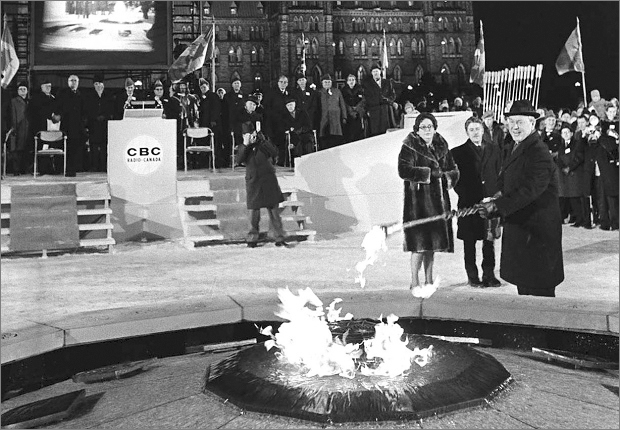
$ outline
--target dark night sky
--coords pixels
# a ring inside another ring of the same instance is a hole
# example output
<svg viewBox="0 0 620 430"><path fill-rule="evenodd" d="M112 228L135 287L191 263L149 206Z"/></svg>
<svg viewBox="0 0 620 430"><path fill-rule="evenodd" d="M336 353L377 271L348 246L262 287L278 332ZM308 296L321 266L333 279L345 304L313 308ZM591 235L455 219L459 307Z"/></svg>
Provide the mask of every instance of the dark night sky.
<svg viewBox="0 0 620 430"><path fill-rule="evenodd" d="M479 37L479 21L483 21L487 71L496 71L521 65L543 64L539 105L552 108L565 107L575 108L579 97L583 97L582 87L574 87L575 82L581 82L581 73L571 72L559 76L555 68L555 62L565 42L576 25L576 17L579 17L585 68L585 76L588 102L590 89L599 89L602 97L608 100L619 95L619 1L569 1L535 2L474 1L473 5L476 28L476 41Z"/></svg>

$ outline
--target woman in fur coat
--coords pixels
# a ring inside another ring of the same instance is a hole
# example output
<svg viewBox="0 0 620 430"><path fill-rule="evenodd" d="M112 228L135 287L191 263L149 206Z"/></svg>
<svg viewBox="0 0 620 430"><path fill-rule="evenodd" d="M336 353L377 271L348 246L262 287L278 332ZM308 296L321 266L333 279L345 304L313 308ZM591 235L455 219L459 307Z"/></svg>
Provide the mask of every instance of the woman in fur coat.
<svg viewBox="0 0 620 430"><path fill-rule="evenodd" d="M451 208L448 190L454 186L459 178L459 172L445 139L437 131L437 119L430 113L422 113L416 118L413 131L405 138L399 155L398 166L399 175L404 181L404 202L403 223L449 213ZM420 285L418 273L424 264L425 286L434 285L433 274L434 252L454 252L454 241L451 218L435 221L404 229L404 250L411 252L412 282L410 288L415 296Z"/></svg>

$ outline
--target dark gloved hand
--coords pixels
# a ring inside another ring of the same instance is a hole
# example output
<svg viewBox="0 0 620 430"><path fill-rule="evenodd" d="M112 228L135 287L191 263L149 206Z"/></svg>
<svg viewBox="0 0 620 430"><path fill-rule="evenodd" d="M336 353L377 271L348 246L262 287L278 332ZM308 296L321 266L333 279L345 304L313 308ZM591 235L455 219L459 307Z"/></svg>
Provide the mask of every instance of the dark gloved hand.
<svg viewBox="0 0 620 430"><path fill-rule="evenodd" d="M443 174L443 172L438 168L431 168L431 177L434 178L440 178Z"/></svg>
<svg viewBox="0 0 620 430"><path fill-rule="evenodd" d="M489 218L491 214L492 214L497 211L497 208L494 201L485 202L485 203L479 203L474 206L478 211L479 215L483 218Z"/></svg>

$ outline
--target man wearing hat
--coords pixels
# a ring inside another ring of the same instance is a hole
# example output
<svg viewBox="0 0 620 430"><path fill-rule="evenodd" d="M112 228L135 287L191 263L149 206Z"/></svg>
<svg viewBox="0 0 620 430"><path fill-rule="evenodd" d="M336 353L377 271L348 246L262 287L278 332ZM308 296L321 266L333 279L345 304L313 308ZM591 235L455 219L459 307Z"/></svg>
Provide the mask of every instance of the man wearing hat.
<svg viewBox="0 0 620 430"><path fill-rule="evenodd" d="M388 128L393 128L397 126L396 115L399 106L395 101L396 96L391 81L381 78L381 68L378 63L374 63L371 67L371 76L367 78L363 85L364 89L364 93L369 120L369 136L373 136L385 133Z"/></svg>
<svg viewBox="0 0 620 430"><path fill-rule="evenodd" d="M65 132L67 139L67 171L66 176L71 177L75 177L78 171L83 171L84 156L86 149L86 142L88 138L86 128L86 101L79 87L79 77L73 74L68 77L68 87L61 90L58 95L58 103L57 112L54 118L60 121L60 129Z"/></svg>
<svg viewBox="0 0 620 430"><path fill-rule="evenodd" d="M90 159L90 170L97 172L107 172L107 166L108 128L108 121L113 118L114 111L113 100L109 93L105 88L103 73L96 73L93 79L94 90L87 94L87 101L86 105L87 117L87 127L89 135Z"/></svg>
<svg viewBox="0 0 620 430"><path fill-rule="evenodd" d="M493 217L500 216L503 222L503 233L500 269L500 276L506 281L516 285L519 295L527 295L555 297L555 289L564 279L562 247L562 218L559 202L558 168L547 148L536 132L536 119L539 115L534 109L529 100L516 100L505 114L514 144L504 161L498 180L498 193L492 198L484 201L478 205L480 215L484 217Z"/></svg>
<svg viewBox="0 0 620 430"><path fill-rule="evenodd" d="M338 146L344 143L343 126L347 121L347 111L346 104L341 92L338 88L332 88L332 80L331 75L326 74L321 77L322 88L319 92L320 118L319 132L320 148L325 149Z"/></svg>
<svg viewBox="0 0 620 430"><path fill-rule="evenodd" d="M238 147L240 145L242 138L240 123L236 120L238 115L243 111L245 103L246 96L242 90L242 84L240 79L236 75L232 78L231 85L231 90L225 94L223 100L224 104L222 114L222 127L224 131L224 135L222 139L223 148L223 156L221 159L225 165L231 165L236 161L230 157L232 146ZM234 144L231 140L231 131L234 135Z"/></svg>
<svg viewBox="0 0 620 430"><path fill-rule="evenodd" d="M246 110L241 127L243 138L238 150L238 162L246 165L246 201L249 212L250 230L246 239L248 247L255 248L259 240L260 208L266 208L269 216L271 229L275 237L276 246L286 246L285 238L286 234L283 228L280 212L279 205L284 200L275 171L273 160L277 154L276 148L256 125L254 113L247 110L255 108L256 99L251 95L246 102Z"/></svg>
<svg viewBox="0 0 620 430"><path fill-rule="evenodd" d="M543 142L547 145L549 151L555 159L557 157L559 148L560 148L562 143L562 139L560 133L556 129L557 119L555 113L551 110L547 110L544 120L544 130L542 134L542 138Z"/></svg>
<svg viewBox="0 0 620 430"><path fill-rule="evenodd" d="M295 97L290 96L285 100L287 112L284 118L284 127L289 136L287 156L290 150L292 160L287 160L286 165L293 165L294 158L311 153L313 144L313 131L310 120L306 112L296 107L297 101Z"/></svg>
<svg viewBox="0 0 620 430"><path fill-rule="evenodd" d="M57 105L56 97L51 93L52 87L51 79L43 76L40 80L40 92L33 92L30 105L31 119L31 129L34 134L55 127L59 128L60 124L54 117ZM56 173L58 169L54 169L56 157L41 157L38 161L38 174L47 174Z"/></svg>
<svg viewBox="0 0 620 430"><path fill-rule="evenodd" d="M311 122L312 129L318 129L319 123L319 118L317 114L318 110L318 99L316 90L312 88L308 85L306 75L302 72L298 72L296 75L296 87L291 92L293 96L297 99L297 108L305 112L308 116Z"/></svg>
<svg viewBox="0 0 620 430"><path fill-rule="evenodd" d="M265 94L264 106L266 126L265 132L272 142L278 149L277 165L284 166L287 156L287 152L285 140L285 129L284 122L288 113L285 106L287 98L291 96L288 86L289 81L286 75L281 74L278 78L277 85Z"/></svg>
<svg viewBox="0 0 620 430"><path fill-rule="evenodd" d="M208 81L203 78L199 78L199 86L200 94L198 97L198 104L199 126L210 128L214 134L214 142L216 150L216 162L220 157L224 157L223 151L224 147L221 143L222 134L221 125L221 102L219 98L214 92L210 91L210 86ZM219 165L215 167L224 167L224 165Z"/></svg>

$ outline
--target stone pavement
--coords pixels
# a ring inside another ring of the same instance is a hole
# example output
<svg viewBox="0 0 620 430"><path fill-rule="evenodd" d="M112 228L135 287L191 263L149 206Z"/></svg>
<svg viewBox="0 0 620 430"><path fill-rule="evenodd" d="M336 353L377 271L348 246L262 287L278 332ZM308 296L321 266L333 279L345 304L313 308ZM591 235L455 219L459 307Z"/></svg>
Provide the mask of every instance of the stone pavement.
<svg viewBox="0 0 620 430"><path fill-rule="evenodd" d="M366 270L367 284L363 290L355 281L355 264L366 257L361 245L364 234L352 232L328 239L318 236L315 242L293 243L290 248L277 248L272 242L251 250L242 244L200 247L190 250L175 242L125 243L117 245L114 253L78 253L46 257L2 257L1 273L2 364L71 345L235 322L276 320L277 288L288 287L292 290L309 287L328 305L336 296L342 298L343 313L350 312L357 318L375 318L393 313L398 316L523 325L618 335L618 232L587 230L565 225L563 238L566 279L556 290L557 298L518 296L514 285L505 284L495 289L475 289L467 286L462 259L462 243L457 240L455 254L438 253L434 272L440 279L440 289L429 299L412 298L408 289L410 278L409 254L402 251L402 233L388 237L388 250L381 253L378 261Z"/></svg>

